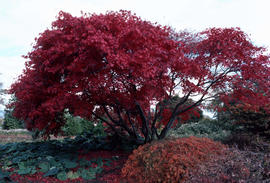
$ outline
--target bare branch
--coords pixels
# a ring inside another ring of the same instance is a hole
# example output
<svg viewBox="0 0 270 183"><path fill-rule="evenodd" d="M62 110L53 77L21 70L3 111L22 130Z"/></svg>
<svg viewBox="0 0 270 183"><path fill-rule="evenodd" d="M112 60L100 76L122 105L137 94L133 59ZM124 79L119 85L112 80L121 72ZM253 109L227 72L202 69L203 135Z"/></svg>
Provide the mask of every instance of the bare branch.
<svg viewBox="0 0 270 183"><path fill-rule="evenodd" d="M139 103L136 101L136 105L138 109L140 116L142 120L142 131L145 137L145 142L148 142L150 140L149 136L149 132L150 132L148 120L147 120L143 111Z"/></svg>
<svg viewBox="0 0 270 183"><path fill-rule="evenodd" d="M160 138L164 138L166 135L168 131L171 127L174 121L176 116L182 113L187 111L192 108L199 105L204 99L204 98L207 94L209 89L217 82L223 77L230 72L232 72L232 70L228 69L223 73L218 76L220 77L218 77L209 84L205 90L204 93L198 101L191 105L180 111L178 111L179 106L185 103L190 95L192 91L191 89L190 91L182 101L178 103L174 109L174 110L171 116L169 121L161 132L160 137Z"/></svg>
<svg viewBox="0 0 270 183"><path fill-rule="evenodd" d="M136 136L131 129L129 129L127 125L125 123L121 115L121 112L117 104L116 109L117 107L117 112L119 119L119 123L120 121L119 125L125 129L129 134L130 135L134 137L136 137Z"/></svg>
<svg viewBox="0 0 270 183"><path fill-rule="evenodd" d="M94 113L94 112L91 113L97 118L106 123L116 134L120 136L120 132L118 132L116 128L114 127L116 126L112 126L114 125L108 122L108 121Z"/></svg>
<svg viewBox="0 0 270 183"><path fill-rule="evenodd" d="M119 122L113 119L111 115L110 115L108 110L104 104L103 107L103 108L106 114L110 120L116 124L119 124Z"/></svg>
<svg viewBox="0 0 270 183"><path fill-rule="evenodd" d="M179 107L185 103L188 99L192 92L192 90L190 90L188 94L176 105L173 111L169 121L161 132L160 136L158 137L160 138L164 138L166 136L167 132L171 127L171 125L172 125L174 121Z"/></svg>
<svg viewBox="0 0 270 183"><path fill-rule="evenodd" d="M135 127L131 120L130 113L127 111L126 113L128 117L129 122L132 127L133 132L135 135L138 140L139 135L138 132L137 132Z"/></svg>
<svg viewBox="0 0 270 183"><path fill-rule="evenodd" d="M136 137L136 135L126 126L122 117L120 113L119 107L118 109L117 107L117 113L119 117L119 121L116 120L112 118L112 117L109 113L108 108L107 110L106 106L103 105L103 108L106 114L110 119L110 120L118 126L123 128L123 129L127 131L130 136Z"/></svg>

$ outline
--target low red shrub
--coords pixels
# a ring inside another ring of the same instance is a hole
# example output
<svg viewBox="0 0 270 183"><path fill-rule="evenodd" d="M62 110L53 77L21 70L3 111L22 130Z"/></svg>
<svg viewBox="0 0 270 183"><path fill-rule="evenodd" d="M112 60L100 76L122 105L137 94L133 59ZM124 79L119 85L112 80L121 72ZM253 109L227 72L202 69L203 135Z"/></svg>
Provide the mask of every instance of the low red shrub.
<svg viewBox="0 0 270 183"><path fill-rule="evenodd" d="M169 182L179 182L187 179L189 171L200 163L206 161L210 158L212 154L222 154L226 146L218 142L215 142L207 138L188 137L186 138L171 139L152 142L151 144L146 144L133 151L133 152L129 157L127 161L122 170L122 175L124 182L133 183L133 182L142 183L147 183L160 182L164 183Z"/></svg>

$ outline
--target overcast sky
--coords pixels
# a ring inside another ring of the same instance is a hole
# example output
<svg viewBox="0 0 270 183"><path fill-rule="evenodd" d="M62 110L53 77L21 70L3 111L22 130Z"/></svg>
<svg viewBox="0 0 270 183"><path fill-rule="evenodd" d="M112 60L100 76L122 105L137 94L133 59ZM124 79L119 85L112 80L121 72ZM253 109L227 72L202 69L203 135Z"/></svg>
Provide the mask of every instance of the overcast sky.
<svg viewBox="0 0 270 183"><path fill-rule="evenodd" d="M75 16L79 16L81 11L92 13L104 13L110 10L116 11L122 9L131 11L144 19L164 25L169 25L178 30L187 29L196 31L200 31L210 27L239 27L249 35L256 45L266 47L270 46L270 13L269 9L270 5L270 0L0 0L0 74L0 82L3 82L5 88L9 88L10 84L21 74L23 69L25 60L21 56L26 54L32 49L31 45L36 37L47 28L49 28L60 10L68 12Z"/></svg>
<svg viewBox="0 0 270 183"><path fill-rule="evenodd" d="M260 46L270 46L270 13L269 9L270 5L270 0L0 0L0 23L1 27L0 32L0 74L0 79L4 84L4 88L8 88L17 76L21 74L25 61L21 56L31 51L31 45L36 37L47 28L49 28L52 22L60 10L68 12L75 16L79 16L81 11L93 13L103 13L109 10L116 11L122 9L131 11L144 19L159 23L162 25L170 25L178 30L187 29L198 31L211 27L239 27L248 34L255 43Z"/></svg>

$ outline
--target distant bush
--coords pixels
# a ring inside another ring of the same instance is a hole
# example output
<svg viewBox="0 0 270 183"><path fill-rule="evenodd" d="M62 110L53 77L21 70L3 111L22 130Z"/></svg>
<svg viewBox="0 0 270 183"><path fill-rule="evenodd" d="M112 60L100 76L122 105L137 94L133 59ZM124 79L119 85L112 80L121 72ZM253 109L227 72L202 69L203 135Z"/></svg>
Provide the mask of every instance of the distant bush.
<svg viewBox="0 0 270 183"><path fill-rule="evenodd" d="M62 128L63 135L68 136L74 136L81 135L84 133L90 132L96 136L104 136L105 134L103 125L99 122L100 123L95 123L82 118L77 116L73 116L73 115L67 112L66 111L64 115L66 122L66 123Z"/></svg>
<svg viewBox="0 0 270 183"><path fill-rule="evenodd" d="M22 129L26 128L24 126L24 121L16 118L16 117L13 116L13 112L14 108L12 107L8 108L5 109L5 110L3 122L2 129L6 130L15 129ZM8 102L8 105L17 100L16 99L14 96L13 96L12 95Z"/></svg>
<svg viewBox="0 0 270 183"><path fill-rule="evenodd" d="M209 138L216 141L223 141L227 139L234 131L238 129L238 127L229 122L225 123L217 120L206 118L204 118L204 119L196 123L190 123L181 125L179 128L174 129L169 132L169 137L190 137L188 136L204 137Z"/></svg>
<svg viewBox="0 0 270 183"><path fill-rule="evenodd" d="M127 161L122 170L122 175L123 179L129 183L137 182L152 183L181 182L188 178L188 172L199 164L205 161L208 161L211 154L222 154L222 153L226 147L220 143L211 140L206 138L190 137L186 138L181 138L157 141L141 146L132 153L129 157Z"/></svg>
<svg viewBox="0 0 270 183"><path fill-rule="evenodd" d="M1 117L0 119L0 127L2 127L3 123L3 119Z"/></svg>
<svg viewBox="0 0 270 183"><path fill-rule="evenodd" d="M12 115L13 111L13 109L6 109L5 112L4 117L3 124L2 128L6 130L15 129L21 129L25 128L24 125L24 121L22 120L17 119L17 118Z"/></svg>

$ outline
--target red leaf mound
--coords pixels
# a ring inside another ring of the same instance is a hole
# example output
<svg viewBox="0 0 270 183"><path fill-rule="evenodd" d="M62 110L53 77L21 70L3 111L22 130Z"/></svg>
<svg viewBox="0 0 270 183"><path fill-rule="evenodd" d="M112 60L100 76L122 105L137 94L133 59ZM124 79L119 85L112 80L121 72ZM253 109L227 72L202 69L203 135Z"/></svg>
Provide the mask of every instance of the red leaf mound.
<svg viewBox="0 0 270 183"><path fill-rule="evenodd" d="M135 182L143 183L162 182L162 183L169 182L179 182L184 180L188 178L189 169L190 170L196 167L197 165L210 159L211 155L215 155L222 154L226 146L218 142L213 141L207 138L188 137L186 138L170 139L166 140L158 141L148 144L141 146L132 153L129 157L127 161L122 170L122 176L125 181L130 183Z"/></svg>

